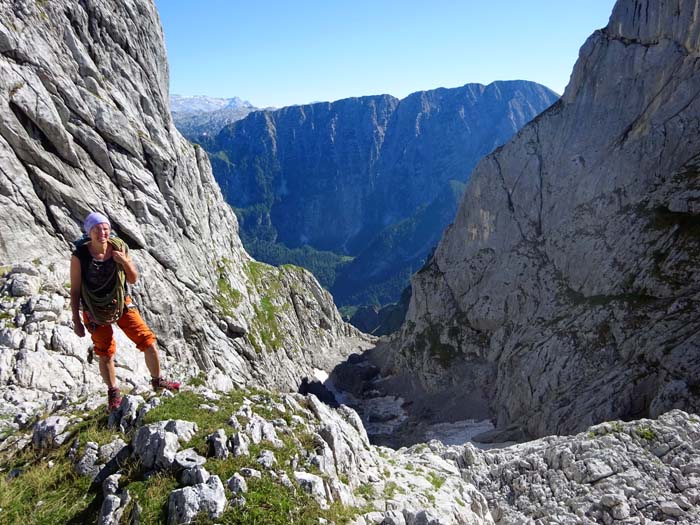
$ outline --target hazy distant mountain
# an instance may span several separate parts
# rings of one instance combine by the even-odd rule
[[[192,96],[184,96],[176,94],[170,94],[171,112],[185,113],[188,114],[196,113],[211,112],[225,108],[256,109],[250,102],[242,100],[238,97],[228,98],[218,98],[200,95]]]
[[[509,139],[521,127],[558,99],[556,94],[542,85],[523,81],[507,81],[412,93],[403,100],[383,95],[288,107],[273,111],[258,111],[224,128],[217,136],[201,142],[210,153],[214,174],[228,202],[236,208],[245,245],[255,257],[275,263],[291,262],[307,256],[309,269],[328,273],[330,278],[319,277],[334,294],[337,304],[383,304],[397,300],[411,273],[419,268],[455,214],[465,180],[479,160]],[[329,273],[326,264],[336,265]],[[334,262],[329,252],[339,256]]]
[[[204,137],[215,135],[225,126],[243,118],[253,111],[258,109],[249,102],[236,97],[230,98],[219,98],[204,96],[183,96],[171,93],[170,98],[172,115],[177,128],[185,137],[194,142],[198,142]]]

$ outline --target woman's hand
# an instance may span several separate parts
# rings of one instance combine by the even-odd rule
[[[73,320],[73,325],[74,325],[73,329],[75,334],[80,337],[84,337],[85,335],[85,329],[81,319],[78,317],[74,317]]]
[[[128,255],[123,252],[116,250],[112,249],[112,256],[115,262],[123,266],[124,266],[130,263],[130,259]]]
[[[138,277],[138,274],[134,264],[132,262],[131,258],[127,253],[112,249],[112,257],[114,261],[122,267],[125,273],[126,277],[126,281],[131,284],[135,283]]]

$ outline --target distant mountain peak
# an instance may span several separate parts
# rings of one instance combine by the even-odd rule
[[[248,101],[243,100],[239,97],[225,98],[210,97],[206,95],[199,95],[187,96],[176,94],[170,94],[171,112],[178,112],[186,114],[199,113],[206,113],[215,111],[226,108],[235,109],[246,109],[253,110],[257,108]]]

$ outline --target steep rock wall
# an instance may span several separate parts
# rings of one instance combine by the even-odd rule
[[[454,223],[446,231],[431,262],[413,278],[413,293],[407,320],[395,345],[394,364],[420,377],[420,387],[482,414],[485,403],[501,428],[515,423],[531,435],[571,432],[605,419],[655,416],[671,408],[699,408],[700,351],[698,305],[700,297],[700,99],[698,1],[663,1],[619,0],[607,27],[594,33],[583,46],[563,99],[521,130],[513,140],[483,160],[474,171]]]
[[[314,367],[329,368],[362,340],[350,341],[358,333],[342,323],[330,297],[307,272],[294,268],[276,269],[254,262],[241,247],[236,218],[221,196],[204,151],[184,140],[174,127],[169,113],[167,60],[158,15],[151,0],[108,1],[0,2],[0,261],[3,267],[0,339],[0,395],[17,405],[25,401],[54,405],[99,387],[97,367],[84,362],[89,338],[79,340],[71,331],[66,288],[71,241],[78,238],[83,217],[94,208],[108,214],[116,232],[128,242],[142,277],[133,292],[146,320],[157,334],[172,375],[204,374],[221,388],[246,383],[292,388]],[[144,369],[129,365],[131,350],[123,346],[118,355],[119,375],[135,384],[144,380]],[[41,374],[42,362],[47,370],[60,370],[62,374]],[[49,309],[52,315],[33,315]]]

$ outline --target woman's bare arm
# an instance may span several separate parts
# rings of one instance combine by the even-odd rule
[[[80,260],[75,256],[71,256],[70,279],[70,296],[71,308],[73,317],[74,331],[78,336],[83,337],[85,332],[80,313],[81,283],[82,277]]]

